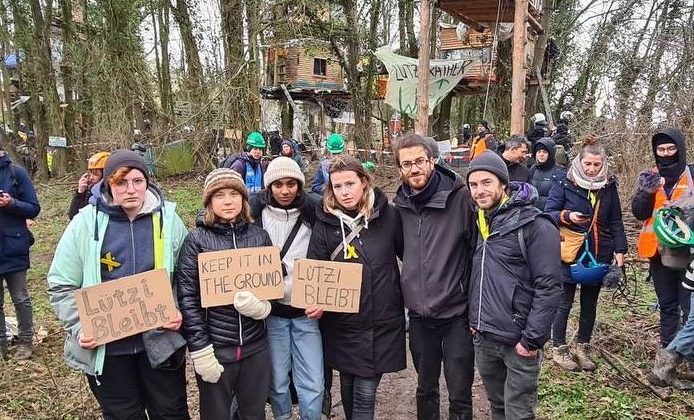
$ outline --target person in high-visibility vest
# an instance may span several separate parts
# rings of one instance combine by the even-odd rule
[[[666,128],[656,132],[651,141],[656,167],[640,173],[638,189],[632,201],[632,212],[635,218],[645,222],[637,242],[639,257],[649,259],[650,265],[649,270],[652,277],[660,309],[660,340],[663,348],[667,347],[687,318],[690,306],[690,292],[680,285],[685,278],[685,271],[664,266],[658,251],[658,240],[653,228],[656,211],[679,199],[694,195],[694,184],[692,177],[694,166],[686,164],[686,145],[683,133],[678,128]]]
[[[470,146],[469,159],[471,160],[478,156],[487,149],[487,143],[485,139],[487,135],[491,134],[488,122],[484,120],[480,120],[478,124],[477,129],[477,133],[475,137],[474,137]]]

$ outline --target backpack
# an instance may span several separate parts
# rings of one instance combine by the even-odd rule
[[[237,153],[238,154],[233,154],[228,156],[221,161],[219,165],[219,168],[231,168],[235,161],[239,159],[240,159],[240,155]]]

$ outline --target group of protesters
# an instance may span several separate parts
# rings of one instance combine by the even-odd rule
[[[275,419],[291,419],[294,391],[301,420],[317,420],[331,412],[332,371],[339,372],[342,407],[347,420],[377,419],[376,396],[383,374],[406,369],[406,329],[409,333],[409,349],[416,373],[417,419],[440,419],[439,381],[442,367],[448,391],[449,419],[471,419],[474,370],[481,375],[494,419],[534,418],[545,345],[549,340],[554,363],[568,370],[594,370],[590,344],[602,281],[623,266],[627,245],[615,176],[609,172],[606,152],[594,136],[585,137],[568,167],[539,178],[547,191],[542,202],[530,176],[518,181],[514,175],[528,154],[527,139],[518,135],[506,141],[503,154],[483,149],[471,160],[465,178],[435,163],[435,143],[414,133],[404,134],[392,147],[401,183],[392,201],[375,184],[369,168],[344,151],[344,138],[336,133],[326,140],[329,156],[320,163],[309,186],[293,149],[267,163],[261,159],[265,146],[261,133],[250,133],[246,151],[226,161],[207,175],[202,186],[202,207],[190,232],[154,181],[141,155],[129,150],[95,154],[88,162],[88,173],[80,179],[70,211],[71,220],[57,246],[47,279],[51,303],[66,332],[65,359],[69,366],[84,372],[105,418],[189,419],[185,372],[186,360],[192,360],[199,392],[199,410],[201,419],[264,419],[268,398]],[[680,362],[694,359],[694,318],[688,314],[694,272],[662,265],[656,216],[661,209],[694,194],[691,169],[686,163],[685,138],[678,129],[664,129],[651,138],[656,167],[642,173],[632,212],[646,224],[638,242],[640,255],[648,258],[661,310],[661,343],[651,377],[652,382],[690,390],[691,382],[675,374]],[[100,345],[81,328],[75,293],[79,289],[156,269],[166,270],[179,311],[162,327]],[[202,306],[198,263],[201,253],[276,245],[280,250],[285,297],[271,301],[259,299],[250,291],[235,292],[233,304],[210,307]],[[361,264],[362,274],[358,313],[331,312],[318,305],[302,309],[290,306],[295,260],[304,258]],[[0,196],[0,216],[24,220],[34,216],[14,210],[21,204],[5,181],[0,160],[0,185],[11,197]],[[567,322],[577,289],[580,293],[579,329],[575,346],[566,342]],[[553,151],[533,147],[535,162],[548,160]],[[21,333],[31,334],[31,324],[24,323]],[[10,284],[12,275],[0,272]]]

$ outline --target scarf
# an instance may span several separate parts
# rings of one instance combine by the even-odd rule
[[[580,160],[580,155],[574,158],[568,171],[566,178],[573,182],[581,188],[589,191],[594,190],[598,190],[604,187],[607,183],[607,163],[604,158],[604,163],[600,171],[597,176],[590,178],[592,177],[587,176],[583,170]]]
[[[351,232],[352,231],[358,228],[362,224],[364,225],[364,229],[368,229],[368,220],[360,210],[357,215],[353,217],[349,216],[345,211],[335,208],[328,208],[329,213],[337,217],[340,222],[343,246],[343,259],[349,259],[348,255],[349,245],[346,240],[345,224]],[[370,189],[367,193],[367,206],[372,209],[375,201],[375,195],[373,189]],[[359,234],[357,234],[357,238],[360,238]]]

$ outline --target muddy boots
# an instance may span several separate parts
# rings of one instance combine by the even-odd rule
[[[570,353],[569,346],[567,345],[562,345],[558,347],[554,347],[553,352],[553,360],[557,365],[563,369],[571,371],[581,370],[577,364],[573,359]]]
[[[662,387],[671,386],[684,390],[694,390],[694,382],[677,379],[676,370],[681,358],[676,352],[669,351],[666,349],[659,349],[656,355],[653,369],[648,379],[653,385]]]
[[[575,351],[575,360],[580,368],[587,371],[591,371],[595,370],[597,366],[590,357],[590,344],[586,343],[577,343]]]
[[[26,360],[32,357],[32,344],[25,342],[19,342],[15,351],[15,360]]]

